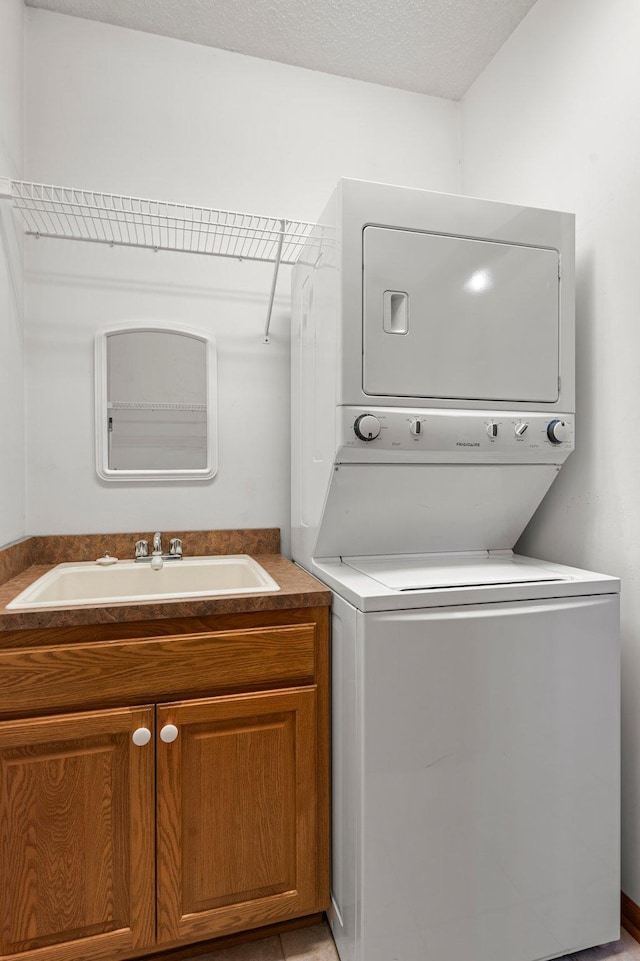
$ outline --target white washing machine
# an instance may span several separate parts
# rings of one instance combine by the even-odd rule
[[[498,552],[438,556],[362,557],[316,563],[313,572],[334,590],[332,625],[333,778],[332,929],[342,961],[523,961],[554,957],[619,938],[619,806],[618,581],[613,578]]]
[[[574,224],[572,215],[345,179],[338,186],[292,274],[292,557],[333,589],[333,810],[332,927],[342,961],[540,961],[619,937],[619,725],[618,580],[610,577],[516,556],[511,550],[574,446]]]

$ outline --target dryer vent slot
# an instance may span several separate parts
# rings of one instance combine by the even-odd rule
[[[399,589],[401,593],[407,593],[434,590],[456,590],[461,588],[482,587],[500,587],[512,585],[520,585],[542,583],[560,582],[564,579],[560,577],[556,578],[540,577],[542,578],[532,578],[526,581],[518,580],[477,581],[471,580],[468,582],[457,582],[454,584],[446,585],[441,583],[437,584],[407,587]]]

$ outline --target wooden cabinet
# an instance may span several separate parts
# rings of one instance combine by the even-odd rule
[[[3,840],[0,848],[1,902],[1,949],[3,958],[23,957],[31,950],[42,961],[91,955],[96,958],[106,958],[154,944],[155,935],[154,846],[154,758],[152,744],[145,749],[134,746],[131,731],[140,726],[153,727],[153,707],[145,707],[0,723],[0,828]]]
[[[76,629],[77,637],[0,650],[0,684],[6,693],[0,706],[0,958],[39,961],[107,961],[238,932],[318,912],[328,907],[328,777],[327,610],[319,608],[271,615],[269,625],[244,615],[238,628],[229,616],[225,631],[201,630],[187,619],[182,634],[101,639],[100,630]],[[148,743],[134,743],[133,734],[141,728],[149,732]],[[78,707],[97,709],[69,713],[74,698]]]
[[[157,811],[158,849],[158,932],[160,941],[195,940],[311,913],[317,909],[317,836],[316,693],[312,686],[288,691],[160,705],[157,720],[160,731],[172,723],[179,731],[173,743],[159,743]]]

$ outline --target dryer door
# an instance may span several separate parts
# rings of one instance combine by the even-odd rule
[[[370,225],[363,230],[364,289],[363,294],[363,390],[370,395],[536,403],[555,402],[558,398],[559,348],[559,256],[557,250],[459,238]]]

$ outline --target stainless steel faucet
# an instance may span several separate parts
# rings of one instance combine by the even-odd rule
[[[152,551],[150,554],[148,541],[143,539],[139,540],[135,543],[135,558],[136,562],[149,562],[154,558],[160,558],[165,561],[168,560],[178,560],[182,559],[183,553],[183,546],[181,538],[171,538],[168,553],[164,553],[162,545],[162,536],[161,532],[155,532],[152,541]]]
[[[136,542],[135,547],[135,560],[143,560],[147,558],[149,553],[148,548],[148,540],[141,539]]]

